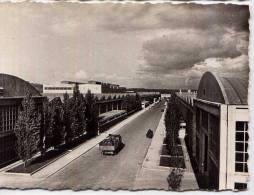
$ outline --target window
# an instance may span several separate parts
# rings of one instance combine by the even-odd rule
[[[234,186],[235,189],[238,190],[246,190],[247,188],[247,183],[235,183]]]
[[[6,132],[13,131],[18,115],[18,107],[16,106],[4,106],[0,108],[0,132]]]
[[[248,122],[244,121],[238,121],[236,122],[235,141],[235,171],[238,172],[248,172],[248,167],[247,163],[248,159],[248,142],[249,138],[248,131]]]

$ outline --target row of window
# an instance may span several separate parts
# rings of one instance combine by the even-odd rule
[[[48,90],[73,90],[73,88],[71,87],[46,87],[43,89]]]
[[[13,131],[15,124],[16,121],[18,116],[18,107],[16,106],[2,106],[4,107],[0,107],[0,133],[2,132],[6,132]]]
[[[238,172],[248,172],[248,166],[247,162],[249,157],[248,152],[248,142],[249,138],[248,129],[248,122],[246,121],[237,121],[235,125],[236,125],[235,132],[235,171]],[[219,145],[219,120],[216,116],[210,115],[210,129],[211,127],[209,138],[210,148],[217,157],[219,149],[218,147]],[[197,115],[197,130],[199,130],[199,124],[198,122],[200,121],[202,126],[206,129],[208,129],[208,113],[203,111],[198,110]]]
[[[248,167],[247,162],[249,157],[248,152],[248,142],[249,138],[248,131],[248,122],[244,121],[238,121],[236,122],[235,137],[235,171],[238,172],[248,172]]]

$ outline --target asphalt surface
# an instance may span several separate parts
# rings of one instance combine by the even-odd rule
[[[149,128],[155,131],[162,115],[161,109],[164,108],[164,102],[159,102],[126,125],[119,129],[118,134],[120,134],[125,145],[117,155],[111,156],[106,156],[101,154],[98,146],[97,146],[88,152],[84,154],[62,169],[51,176],[38,185],[39,188],[50,189],[71,189],[75,190],[88,189],[109,189],[113,190],[126,189],[132,190],[134,188],[136,176],[141,168],[144,159],[152,139],[146,138],[146,133]]]

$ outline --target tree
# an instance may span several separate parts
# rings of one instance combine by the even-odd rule
[[[50,104],[47,98],[43,103],[43,107],[42,122],[42,136],[43,136],[42,151],[43,155],[50,146],[51,148],[52,142],[53,135],[50,127],[51,125],[51,113]]]
[[[63,127],[63,112],[61,99],[58,97],[59,98],[55,98],[50,102],[51,110],[51,117],[50,126],[50,130],[52,133],[52,146],[54,146],[54,148],[58,147],[59,145],[63,143],[64,139],[64,135],[65,133]]]
[[[71,117],[71,101],[68,94],[66,93],[64,94],[63,107],[63,126],[65,134],[65,143],[68,143],[72,141],[74,137],[74,132],[72,128],[71,127],[71,122],[72,124]]]
[[[71,99],[71,131],[74,133],[74,137],[78,137],[84,134],[84,133],[86,129],[86,125],[85,106],[85,100],[83,96],[79,91],[80,90],[75,90],[73,96]]]
[[[88,135],[92,137],[93,136],[97,135],[98,127],[98,111],[96,105],[95,106],[96,100],[94,96],[89,89],[85,96],[86,106],[86,111],[85,113],[87,121],[87,128],[86,130]]]
[[[41,116],[38,114],[35,108],[35,103],[30,93],[28,93],[24,99],[23,99],[21,108],[18,115],[18,119],[15,126],[14,131],[15,135],[17,139],[16,144],[17,153],[19,157],[24,163],[24,166],[26,169],[28,162],[38,150],[38,147],[40,140]]]
[[[136,94],[136,106],[137,110],[141,110],[142,108],[142,102],[141,98],[139,94]]]
[[[169,151],[172,155],[177,156],[178,154],[177,143],[179,127],[179,120],[180,116],[179,111],[176,104],[174,95],[173,94],[169,101],[167,107],[166,115],[164,121],[165,119],[166,133],[166,139],[167,147]]]

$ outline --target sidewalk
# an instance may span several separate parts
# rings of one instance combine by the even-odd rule
[[[137,175],[134,187],[134,190],[151,189],[168,190],[168,185],[167,178],[172,168],[160,166],[160,156],[164,138],[166,133],[165,128],[164,120],[166,109],[165,109],[154,136],[145,158],[141,169]],[[181,143],[184,155],[186,169],[183,176],[181,186],[181,191],[188,190],[192,190],[199,189],[190,161],[188,153],[186,147],[184,139],[182,138]]]
[[[45,179],[55,173],[59,171],[65,167],[73,161],[96,146],[96,145],[108,136],[108,134],[112,134],[116,132],[121,128],[142,114],[150,108],[153,104],[148,107],[134,114],[123,121],[114,126],[108,130],[102,133],[98,136],[91,139],[82,144],[69,153],[58,159],[44,168],[40,170],[32,175],[26,174],[13,173],[5,172],[7,169],[3,169],[0,173],[0,187],[23,188],[33,188],[39,182]],[[8,167],[8,168],[16,165],[21,162],[19,161],[9,166]]]

